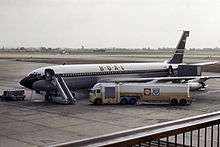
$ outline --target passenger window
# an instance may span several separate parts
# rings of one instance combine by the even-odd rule
[[[100,89],[99,88],[96,92],[96,93],[100,93]]]

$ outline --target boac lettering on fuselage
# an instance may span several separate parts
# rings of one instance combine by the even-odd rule
[[[121,65],[107,65],[105,66],[104,64],[103,66],[99,66],[100,71],[122,71],[126,69]]]

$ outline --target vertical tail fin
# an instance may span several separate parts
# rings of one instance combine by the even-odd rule
[[[178,64],[183,62],[183,58],[185,49],[186,39],[189,35],[189,31],[183,31],[183,33],[181,37],[179,42],[178,43],[174,54],[170,61],[167,63],[174,64]]]

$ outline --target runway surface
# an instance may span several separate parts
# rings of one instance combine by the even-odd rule
[[[209,86],[206,90],[210,91],[206,93],[194,93],[192,105],[186,106],[172,106],[164,104],[151,104],[135,106],[106,105],[102,106],[94,106],[89,103],[87,98],[79,98],[76,105],[65,105],[48,103],[43,101],[43,97],[31,92],[30,90],[26,90],[27,98],[25,101],[20,101],[0,102],[0,147],[11,146],[37,146],[42,145],[42,146],[65,142],[67,141],[80,139],[128,129],[177,119],[220,110],[220,79],[212,79],[207,82]],[[17,89],[22,88],[17,82],[35,68],[48,65],[50,64],[25,62],[19,62],[7,60],[0,60],[0,91],[16,88]],[[216,73],[204,73],[207,75],[220,75]],[[77,94],[82,97],[83,94]]]

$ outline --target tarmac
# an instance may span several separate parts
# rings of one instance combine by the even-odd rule
[[[83,92],[78,94],[77,104],[73,105],[66,105],[44,102],[43,97],[34,93],[27,89],[25,89],[27,97],[25,101],[0,101],[0,147],[23,146],[21,147],[30,146],[45,146],[68,141],[81,139],[129,129],[167,121],[188,117],[220,110],[220,79],[212,79],[207,81],[208,87],[206,92],[193,93],[193,104],[186,106],[172,106],[165,104],[149,104],[134,106],[107,105],[97,106],[92,105],[88,102],[88,98],[83,96]],[[23,89],[18,82],[31,71],[39,67],[50,65],[50,64],[41,63],[23,62],[8,60],[0,60],[0,91],[11,89]],[[205,73],[205,75],[214,75],[219,76],[219,73]]]

